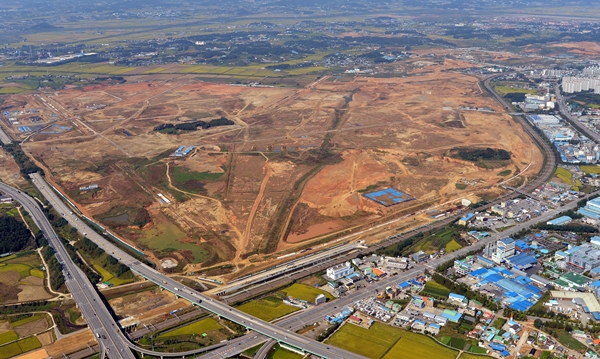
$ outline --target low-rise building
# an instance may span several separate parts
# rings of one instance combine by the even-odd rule
[[[326,273],[327,277],[328,277],[334,281],[347,276],[353,273],[354,273],[354,268],[351,264],[350,262],[345,262],[329,268],[327,268]]]
[[[317,305],[321,304],[326,303],[327,299],[325,295],[323,294],[318,294],[315,300],[315,304]]]

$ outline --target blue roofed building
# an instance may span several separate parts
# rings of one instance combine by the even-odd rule
[[[459,219],[458,224],[464,226],[468,225],[469,223],[475,219],[475,217],[474,213],[467,213],[465,216]]]
[[[570,223],[572,220],[572,218],[568,216],[562,216],[555,219],[551,220],[547,222],[547,225],[564,225]]]
[[[591,200],[587,202],[586,206],[578,210],[578,213],[588,218],[595,220],[599,220],[600,218],[600,197]]]
[[[520,270],[524,270],[532,267],[537,264],[537,260],[535,256],[524,253],[520,253],[512,257],[505,259],[512,267]]]
[[[457,323],[459,322],[461,317],[462,317],[462,314],[457,312],[457,311],[445,309],[442,314],[442,316],[452,322]]]

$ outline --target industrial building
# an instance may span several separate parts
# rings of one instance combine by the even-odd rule
[[[475,219],[475,217],[474,213],[468,213],[463,217],[459,219],[458,224],[464,226],[465,226]]]
[[[578,213],[588,218],[590,218],[594,220],[600,220],[600,197],[591,200],[587,202],[586,206],[578,210]]]
[[[356,270],[354,268],[349,261],[329,268],[327,268],[326,273],[327,277],[328,277],[334,281],[347,276],[351,274]]]
[[[577,273],[570,272],[561,276],[554,281],[554,285],[565,290],[570,291],[575,291],[591,283],[592,279]]]
[[[547,222],[547,225],[562,225],[570,223],[572,220],[572,218],[568,216],[562,216],[557,218],[556,218]]]
[[[512,238],[508,237],[497,241],[496,244],[496,251],[492,256],[492,260],[497,263],[501,263],[507,258],[512,257],[515,253],[515,242]]]
[[[565,257],[564,261],[567,263],[583,269],[584,270],[591,270],[600,266],[600,237],[594,236],[596,237],[592,237],[591,242],[583,244],[579,246],[575,246],[565,251],[563,251],[561,255]]]
[[[477,281],[474,287],[479,291],[499,297],[502,304],[515,310],[525,311],[535,304],[543,294],[541,289],[533,285],[532,280],[524,275],[518,275],[500,266],[489,269],[481,268],[470,273],[469,276]]]

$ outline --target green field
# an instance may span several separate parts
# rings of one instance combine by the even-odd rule
[[[497,329],[501,329],[507,321],[507,319],[501,318],[497,318],[492,324],[493,327]]]
[[[344,325],[327,340],[326,343],[336,346],[373,359],[381,359],[405,332],[401,329],[376,322],[368,329],[348,323]],[[389,358],[404,358],[403,355]]]
[[[160,223],[156,225],[151,229],[147,231],[138,231],[144,235],[140,240],[141,243],[154,251],[163,252],[179,251],[181,252],[186,251],[190,252],[193,257],[192,263],[199,263],[205,261],[208,257],[209,253],[200,244],[190,243],[181,243],[180,240],[186,239],[187,235],[183,232],[174,224],[168,222],[166,223]]]
[[[30,271],[30,275],[31,275],[38,278],[42,279],[46,276],[44,276],[44,271],[40,270],[41,269],[32,268]]]
[[[222,327],[215,319],[211,318],[206,318],[195,322],[160,335],[159,338],[164,338],[182,335],[188,335],[195,334],[200,335],[208,332],[214,330],[218,330],[222,328]]]
[[[462,248],[462,246],[457,242],[453,239],[453,240],[446,244],[445,251],[448,253],[455,251]]]
[[[300,308],[295,307],[284,304],[281,299],[271,296],[251,301],[240,306],[237,309],[266,321],[271,321],[299,310]]]
[[[398,358],[409,359],[421,359],[425,358],[446,359],[455,359],[459,351],[448,348],[438,343],[433,339],[427,336],[410,332],[404,332],[401,338],[383,358],[386,359],[394,359]]]
[[[25,264],[7,264],[3,263],[1,264],[0,265],[0,272],[16,271],[17,273],[18,271],[21,276],[22,277],[26,277],[30,275],[30,273],[31,267]]]
[[[506,86],[495,86],[494,89],[497,93],[503,96],[504,95],[508,93],[516,93],[533,94],[537,93],[537,90],[532,89],[532,90],[520,88],[514,88]]]
[[[268,359],[301,359],[303,356],[299,354],[289,351],[278,346],[274,351],[267,356]]]
[[[11,330],[4,333],[0,334],[0,345],[8,343],[16,340],[19,338],[17,334],[14,330]]]
[[[502,176],[502,177],[510,175],[512,172],[512,170],[508,169],[503,171],[502,171],[498,173],[498,176]]]
[[[134,282],[133,278],[124,279],[122,278],[116,277],[111,273],[101,266],[92,260],[91,262],[93,266],[93,267],[102,277],[102,281],[105,282],[109,282],[113,284],[115,286],[117,286]]]
[[[449,296],[450,290],[444,286],[434,281],[431,280],[426,283],[425,287],[421,292],[420,294],[424,296],[443,297],[447,298]]]
[[[333,299],[334,297],[329,293],[320,289],[299,283],[296,283],[291,286],[282,290],[283,293],[294,298],[307,301],[313,303],[319,294],[324,294],[327,298],[328,301]]]
[[[587,348],[585,345],[576,339],[570,334],[564,330],[560,329],[562,330],[557,330],[558,334],[557,341],[566,347],[577,351],[580,351]]]
[[[23,353],[36,349],[40,348],[41,344],[39,340],[34,336],[32,336],[18,341],[17,343]]]
[[[29,323],[36,321],[40,319],[42,319],[45,317],[42,315],[32,315],[31,317],[25,318],[11,323],[12,328],[15,328],[23,325]]]
[[[447,244],[451,242],[458,234],[459,232],[454,229],[450,228],[446,228],[432,234],[419,241],[404,251],[405,254],[417,252],[417,251],[421,250],[429,254],[434,253],[441,249],[445,249]]]
[[[563,168],[559,168],[561,167],[557,168],[555,172],[555,176],[559,178],[560,180],[569,185],[573,184],[572,183],[572,173],[569,171]]]
[[[0,347],[0,359],[5,359],[12,358],[18,355],[22,354],[22,350],[17,342],[16,342],[6,345]]]
[[[600,166],[595,165],[583,165],[579,167],[581,168],[580,169],[587,174],[600,174]]]

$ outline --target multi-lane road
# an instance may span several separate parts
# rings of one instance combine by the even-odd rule
[[[130,350],[124,350],[122,334],[107,308],[103,303],[98,293],[82,271],[75,265],[36,201],[30,197],[7,185],[0,183],[0,189],[11,196],[25,207],[37,225],[43,232],[49,243],[56,253],[56,258],[62,267],[66,285],[71,293],[88,325],[95,335],[101,349],[102,357],[107,354],[112,358],[136,359]]]
[[[584,125],[576,118],[570,113],[566,104],[566,100],[561,93],[558,85],[556,85],[555,90],[558,106],[561,113],[567,120],[573,126],[579,131],[593,141],[600,144],[600,135]]]
[[[363,357],[345,350],[316,341],[284,329],[275,324],[269,323],[237,310],[221,302],[185,286],[142,263],[92,230],[88,225],[79,220],[77,216],[72,213],[69,207],[62,202],[40,174],[29,175],[36,186],[53,207],[74,227],[93,241],[101,248],[140,275],[145,278],[204,309],[222,317],[244,326],[251,330],[291,346],[323,358],[338,359],[357,359]],[[148,350],[143,350],[126,340],[121,339],[122,343],[144,354],[170,356],[166,353],[159,353]],[[47,221],[38,207],[38,212],[33,214],[38,222]],[[193,354],[202,350],[170,354],[180,356]],[[106,310],[103,303],[97,301],[95,306],[102,306]],[[14,196],[19,202],[24,195]],[[108,329],[113,325],[109,322]],[[88,283],[87,278],[82,278]],[[111,316],[110,321],[114,322]],[[24,205],[29,210],[28,206]]]

